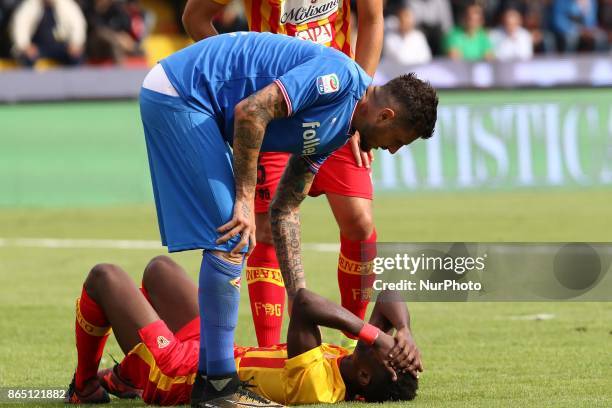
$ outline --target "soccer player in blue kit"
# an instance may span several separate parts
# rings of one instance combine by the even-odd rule
[[[344,144],[355,130],[360,131],[362,151],[379,148],[394,152],[418,138],[431,138],[436,121],[438,100],[433,87],[411,75],[403,75],[380,87],[371,85],[372,80],[353,60],[336,50],[291,37],[266,33],[231,33],[200,41],[162,60],[145,78],[139,99],[162,242],[170,252],[197,249],[204,249],[199,278],[199,295],[201,318],[199,367],[191,398],[192,406],[205,406],[206,402],[237,404],[249,394],[238,378],[233,356],[234,330],[237,323],[241,271],[245,255],[255,246],[255,228],[253,206],[257,174],[257,158],[260,151],[276,151],[292,153],[270,209],[275,248],[290,302],[299,288],[305,287],[305,277],[301,259],[299,206],[307,194],[316,172],[327,156]]]

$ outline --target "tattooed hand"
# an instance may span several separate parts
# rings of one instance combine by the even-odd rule
[[[226,242],[237,235],[241,234],[241,241],[232,249],[231,254],[236,256],[247,244],[249,249],[249,250],[247,255],[251,253],[256,244],[256,240],[255,236],[256,228],[254,214],[252,207],[253,200],[247,201],[237,199],[234,206],[234,214],[232,219],[227,223],[217,229],[218,233],[225,233],[215,242],[220,243]]]
[[[230,253],[238,254],[248,243],[249,247],[247,257],[253,251],[255,244],[255,227],[253,205],[257,176],[257,161],[267,124],[274,119],[286,117],[288,113],[284,97],[279,87],[273,83],[246,98],[236,105],[235,109],[233,149],[233,159],[236,196],[233,217],[229,222],[218,228],[218,232],[225,234],[218,239],[217,243],[226,242],[233,237],[240,234],[242,239]]]
[[[271,226],[274,240],[275,248],[284,282],[290,302],[300,288],[305,288],[305,276],[301,256],[301,228],[299,214],[299,206],[306,196],[313,182],[314,174],[310,171],[302,158],[294,155],[290,160],[278,186],[276,194],[270,207]]]

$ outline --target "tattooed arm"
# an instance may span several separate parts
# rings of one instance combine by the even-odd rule
[[[237,255],[248,243],[250,255],[255,245],[255,227],[253,205],[257,174],[257,161],[266,128],[271,120],[288,116],[288,111],[285,99],[278,85],[273,83],[264,88],[238,103],[235,108],[233,150],[234,173],[236,194],[233,218],[229,222],[218,228],[218,232],[225,234],[218,239],[216,243],[222,243],[227,241],[237,234],[241,234],[241,240],[232,251],[232,255]]]
[[[313,182],[314,175],[309,169],[305,161],[299,156],[293,155],[289,161],[279,184],[270,208],[271,227],[276,251],[288,296],[291,302],[299,289],[305,287],[305,278],[301,255],[301,229],[299,213],[299,206],[306,196]]]

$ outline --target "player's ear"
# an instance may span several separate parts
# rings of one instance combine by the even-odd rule
[[[377,122],[382,123],[387,122],[393,119],[396,115],[395,111],[391,108],[387,107],[385,107],[378,112],[377,118]]]
[[[371,380],[372,374],[366,367],[362,367],[358,369],[357,376],[357,380],[359,384],[361,387],[365,387],[369,384]]]

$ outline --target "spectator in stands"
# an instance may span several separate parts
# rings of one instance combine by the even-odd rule
[[[452,13],[454,17],[455,21],[459,21],[466,7],[470,4],[474,3],[474,0],[450,0],[451,4]]]
[[[88,57],[94,62],[102,62],[111,61],[117,64],[123,62],[126,57],[143,55],[140,46],[145,34],[144,14],[136,0],[125,1],[115,0],[91,0],[84,4],[85,13],[88,25],[87,52]]]
[[[612,42],[612,0],[601,0],[599,9],[600,13],[599,19],[601,28],[606,31],[608,38],[608,47]]]
[[[492,47],[490,40],[486,32],[483,28],[484,19],[482,7],[478,4],[470,4],[465,10],[462,21],[462,25],[456,27],[446,35],[446,49],[449,57],[456,60],[477,61],[485,59],[490,60],[493,58]]]
[[[385,57],[390,59],[401,65],[413,65],[426,63],[431,60],[432,54],[424,34],[415,27],[414,15],[410,8],[405,7],[397,11],[396,15],[397,21],[397,28],[385,34],[384,47],[385,53]]]
[[[533,54],[533,43],[531,35],[527,30],[522,27],[522,15],[515,9],[509,8],[502,14],[501,26],[490,33],[490,37],[493,47],[493,51],[496,59],[501,61],[518,60],[526,60],[531,58]]]
[[[406,0],[383,0],[383,12],[384,18],[391,17],[395,15],[400,9],[406,6]],[[351,16],[358,15],[358,11],[355,11],[358,9],[356,0],[351,0]]]
[[[24,0],[16,9],[11,20],[10,34],[13,45],[13,54],[19,62],[26,66],[32,67],[38,59],[43,58],[51,59],[66,65],[76,65],[82,62],[86,31],[86,23],[82,12],[75,0]]]
[[[434,55],[443,55],[443,41],[444,35],[452,29],[453,25],[453,16],[449,0],[408,0],[407,5],[412,10],[417,27],[424,33],[428,41],[429,47]]]
[[[491,27],[498,25],[503,10],[505,10],[504,5],[504,0],[472,0],[477,3],[482,7],[485,23],[486,26]]]
[[[520,0],[522,1],[512,0],[512,4],[519,8],[524,17],[524,27],[530,32],[533,43],[533,49],[535,53],[552,53],[557,51],[555,35],[547,29],[550,6],[550,0]]]
[[[460,21],[467,7],[473,4],[477,4],[481,6],[483,11],[483,16],[485,19],[485,25],[493,25],[497,22],[498,12],[501,6],[502,0],[450,0],[452,5],[451,10],[456,21]]]
[[[11,51],[11,40],[9,34],[9,24],[11,16],[14,10],[19,2],[19,0],[0,0],[0,58],[6,58],[10,57]]]
[[[598,7],[597,0],[554,0],[552,5],[551,14],[551,26],[558,38],[562,50],[566,52],[574,52],[578,50],[591,50],[602,51],[607,49],[607,40],[605,32],[597,26],[597,11]]]

